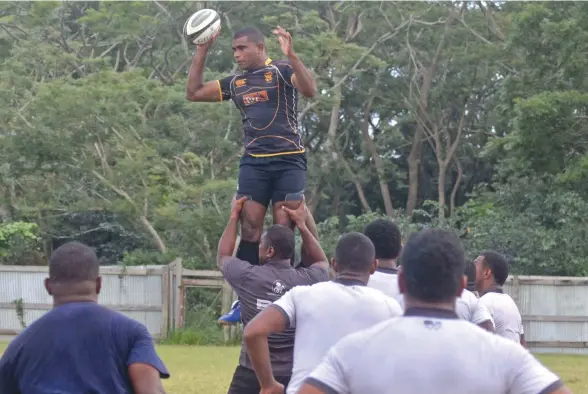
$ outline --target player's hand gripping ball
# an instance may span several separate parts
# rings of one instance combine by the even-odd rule
[[[188,40],[198,46],[205,45],[210,45],[218,35],[221,29],[221,22],[219,14],[215,11],[211,9],[202,9],[193,14],[185,23],[183,31]]]

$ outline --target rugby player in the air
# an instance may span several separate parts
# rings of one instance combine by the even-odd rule
[[[240,163],[237,195],[248,197],[241,215],[241,239],[236,257],[257,266],[259,241],[263,230],[264,219],[268,205],[272,202],[274,223],[294,227],[282,206],[294,209],[301,203],[306,181],[306,156],[297,120],[297,110],[298,92],[309,98],[316,94],[316,83],[311,73],[293,50],[292,37],[286,30],[279,26],[272,32],[278,37],[282,51],[288,60],[275,61],[269,58],[266,52],[264,35],[255,27],[246,27],[233,34],[233,45],[234,58],[243,72],[217,80],[204,82],[203,74],[206,56],[214,40],[198,46],[189,72],[187,86],[187,99],[196,102],[217,102],[231,99],[241,112],[243,125],[245,151]],[[230,324],[239,322],[238,303],[228,315],[221,317],[221,322]]]

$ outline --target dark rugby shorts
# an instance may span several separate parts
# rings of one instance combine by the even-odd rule
[[[247,196],[266,207],[268,206],[270,201],[274,204],[283,201],[298,201],[302,199],[306,184],[306,158],[305,154],[292,154],[272,157],[254,157],[246,155],[241,158],[238,180],[238,187],[237,194],[240,196]]]

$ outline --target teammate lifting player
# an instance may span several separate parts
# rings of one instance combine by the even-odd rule
[[[295,209],[302,199],[306,181],[306,156],[297,122],[297,100],[298,92],[309,98],[316,94],[316,83],[311,73],[293,50],[292,37],[284,28],[278,26],[272,32],[278,37],[282,51],[288,60],[274,61],[266,54],[264,35],[255,27],[247,27],[235,32],[232,45],[235,59],[242,72],[215,81],[203,82],[203,74],[206,56],[216,37],[204,44],[198,45],[189,72],[187,86],[187,99],[196,102],[217,102],[231,99],[241,112],[243,125],[245,151],[240,162],[237,195],[248,197],[241,215],[241,239],[237,253],[237,258],[258,265],[258,248],[268,204],[272,202],[274,223],[294,227],[282,206]],[[227,316],[221,317],[221,323],[238,323],[238,303]]]

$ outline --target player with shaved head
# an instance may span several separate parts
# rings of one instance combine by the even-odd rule
[[[160,394],[165,393],[159,378],[169,378],[168,371],[156,353],[152,338],[143,324],[97,304],[97,300],[103,283],[99,274],[99,261],[92,249],[80,243],[72,242],[63,245],[54,251],[49,260],[49,276],[45,281],[45,288],[53,300],[53,309],[35,321],[11,342],[0,360],[0,394],[38,393],[59,393]]]
[[[466,286],[464,253],[459,238],[450,232],[439,229],[427,229],[412,235],[404,246],[399,273],[399,289],[404,296],[405,308],[404,316],[388,320],[373,327],[347,336],[331,348],[321,363],[306,379],[298,394],[342,393],[351,394],[384,393],[419,394],[428,393],[449,394],[569,394],[560,379],[545,367],[522,346],[458,318],[455,312],[456,299]]]
[[[205,82],[203,76],[206,56],[215,38],[197,47],[188,76],[187,89],[187,99],[196,102],[216,102],[232,100],[242,115],[245,151],[240,163],[237,195],[248,197],[241,218],[241,238],[236,257],[255,265],[259,263],[257,253],[267,208],[272,202],[274,223],[294,228],[289,216],[280,208],[284,206],[294,209],[298,206],[305,190],[307,164],[305,151],[298,123],[298,92],[309,98],[316,94],[316,83],[312,75],[294,51],[291,34],[279,26],[272,32],[278,37],[282,51],[288,60],[274,61],[267,54],[264,35],[255,27],[246,27],[234,33],[232,45],[235,60],[242,72],[218,80]],[[238,312],[221,318],[225,323],[238,323]]]

